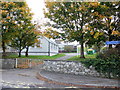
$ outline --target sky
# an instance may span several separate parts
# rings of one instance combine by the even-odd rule
[[[44,22],[46,22],[47,19],[44,18],[43,8],[45,8],[45,5],[44,0],[26,0],[26,1],[28,5],[30,9],[31,7],[31,12],[34,13],[33,20],[34,21],[36,21],[40,23],[40,24]],[[79,44],[76,42],[72,43],[75,44]],[[43,27],[42,29],[44,29]],[[59,31],[59,30],[58,29],[58,31]]]
[[[38,20],[42,18],[44,18],[43,7],[44,9],[45,5],[44,0],[26,0],[26,1],[28,5],[30,9],[31,7],[31,12],[34,13],[33,20]]]

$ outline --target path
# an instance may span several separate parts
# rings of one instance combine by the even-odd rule
[[[77,53],[64,53],[66,56],[61,57],[54,60],[66,60],[74,56],[77,56]]]
[[[65,53],[64,52],[65,56],[55,59],[56,60],[66,60],[74,56],[77,56],[77,53]],[[83,53],[86,55],[86,52]]]
[[[105,87],[118,87],[118,82],[119,84],[118,80],[111,79],[99,78],[87,76],[74,75],[68,74],[63,74],[52,72],[44,71],[40,69],[41,67],[41,65],[39,65],[35,67],[30,69],[18,69],[4,70],[0,70],[1,73],[2,71],[2,81],[1,79],[2,87],[5,88],[41,88],[45,87],[50,88],[73,87],[82,88],[86,88],[88,87],[92,88],[104,86]]]
[[[119,87],[120,89],[119,83],[120,85],[120,81],[113,79],[101,78],[89,76],[78,75],[66,74],[59,73],[46,71],[41,71],[39,74],[47,79],[51,81],[51,80],[59,84],[64,84],[62,85],[67,84],[69,85],[67,86],[85,87],[83,88],[88,87],[92,88],[95,87],[107,87],[105,88],[114,87]]]
[[[31,69],[17,69],[5,70],[1,70],[2,72],[2,78],[1,82],[2,84],[2,88],[35,88],[48,87],[52,88],[52,87],[56,88],[54,87],[66,87],[62,85],[63,86],[59,85],[48,83],[44,81],[38,79],[37,80],[36,75],[38,71],[39,73],[40,69],[33,68]]]

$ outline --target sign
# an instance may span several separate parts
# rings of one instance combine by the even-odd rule
[[[113,44],[120,44],[120,41],[106,41],[106,45]]]

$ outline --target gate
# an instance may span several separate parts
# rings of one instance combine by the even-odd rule
[[[36,60],[32,59],[16,59],[16,68],[30,68],[40,64],[43,64],[43,61],[41,60],[34,59]]]

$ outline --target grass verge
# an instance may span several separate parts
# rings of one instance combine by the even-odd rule
[[[66,60],[75,61],[82,61],[92,59],[96,59],[96,54],[91,54],[93,55],[85,55],[85,59],[81,58],[79,57],[81,56],[75,56],[68,59]]]
[[[36,59],[48,59],[52,60],[65,56],[65,54],[58,54],[53,56],[40,55],[30,55],[27,57],[23,56],[23,55],[20,57],[17,56],[19,55],[11,55],[5,58],[23,58]]]

